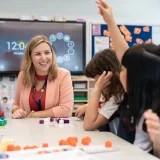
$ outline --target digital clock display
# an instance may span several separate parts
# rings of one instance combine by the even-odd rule
[[[47,36],[52,44],[53,48],[55,49],[58,65],[71,71],[72,74],[82,74],[85,66],[85,56],[86,58],[85,49],[85,23],[75,22],[65,22],[61,23],[51,22],[30,21],[8,20],[0,20],[0,74],[7,73],[17,72],[20,70],[20,66],[22,61],[23,54],[29,40],[34,36],[40,34]]]
[[[8,51],[10,50],[15,51],[24,51],[24,50],[26,47],[27,43],[20,41],[22,42],[14,42],[16,41],[11,42],[7,41],[9,42],[5,42],[7,43]]]

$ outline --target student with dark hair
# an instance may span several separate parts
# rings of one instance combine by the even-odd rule
[[[90,78],[94,78],[96,81],[92,94],[87,105],[81,107],[83,108],[82,110],[80,105],[79,108],[76,113],[77,117],[81,117],[80,116],[85,114],[84,121],[84,125],[83,125],[85,130],[91,130],[98,129],[103,126],[107,124],[118,108],[119,105],[123,96],[123,88],[119,80],[119,74],[121,70],[121,66],[118,60],[114,51],[110,49],[106,49],[104,50],[99,52],[95,54],[95,55],[91,60],[86,67],[85,71],[85,75]],[[104,100],[104,104],[101,109],[97,108],[99,107],[100,98],[102,94]]]
[[[160,99],[159,101],[160,93],[160,69],[159,71],[160,65],[160,58],[155,55],[154,56],[154,52],[149,53],[151,52],[149,50],[154,47],[155,51],[158,46],[150,44],[144,44],[140,45],[134,46],[127,50],[124,55],[122,59],[122,64],[125,71],[121,73],[121,82],[122,82],[126,92],[127,92],[127,98],[128,100],[126,106],[123,108],[121,108],[123,113],[123,120],[126,126],[128,126],[131,130],[135,130],[134,144],[140,145],[142,149],[150,151],[152,147],[151,146],[151,145],[148,133],[146,132],[143,114],[146,110],[150,108],[159,115],[160,115]],[[125,83],[124,79],[123,75],[125,75],[127,80]],[[119,134],[122,138],[124,136],[120,134]],[[118,132],[121,133],[123,132]]]
[[[120,79],[122,84],[124,88],[127,93],[125,97],[125,101],[121,107],[121,115],[118,135],[123,138],[133,143],[138,146],[142,149],[146,151],[152,151],[152,144],[150,140],[149,136],[145,129],[144,117],[143,114],[146,110],[150,108],[160,116],[160,82],[159,84],[160,78],[160,57],[159,59],[160,51],[160,47],[156,45],[152,44],[143,44],[134,46],[129,48],[127,44],[119,30],[112,14],[111,7],[107,3],[102,0],[97,0],[98,8],[100,13],[103,17],[104,21],[108,24],[108,28],[111,36],[115,51],[119,60],[122,64],[122,70],[120,74]]]

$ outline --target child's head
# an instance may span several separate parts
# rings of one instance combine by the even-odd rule
[[[8,99],[7,97],[3,97],[2,99],[3,103],[7,103]]]
[[[129,108],[128,111],[128,117],[134,117],[136,124],[146,109],[151,108],[156,112],[160,112],[160,56],[159,58],[160,52],[160,46],[155,45],[151,44],[140,44],[142,45],[137,45],[132,47],[127,50],[122,59],[122,64],[126,69],[126,74],[125,76],[123,75],[120,76],[122,84],[126,87],[125,90],[127,91],[128,97]],[[124,78],[122,81],[122,79],[126,76],[126,81]]]
[[[121,66],[118,60],[114,51],[110,49],[106,49],[104,50],[99,52],[95,54],[95,55],[87,65],[85,70],[85,74],[87,77],[94,78],[101,75],[104,72],[102,71],[106,71],[106,73],[109,71],[111,71],[113,74],[111,81],[111,84],[106,88],[108,89],[103,91],[103,96],[107,99],[114,95],[116,98],[117,102],[120,102],[121,96],[123,92],[123,89],[121,84],[119,80],[119,74],[121,70]]]

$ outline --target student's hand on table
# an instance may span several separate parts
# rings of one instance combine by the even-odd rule
[[[111,8],[108,3],[107,3],[103,0],[96,0],[97,6],[99,11],[99,15],[100,13],[101,15],[106,23],[107,23],[111,20],[113,19],[112,9]]]
[[[99,90],[101,92],[106,88],[108,87],[106,86],[109,86],[111,82],[110,81],[112,77],[113,73],[112,75],[112,72],[108,72],[107,75],[105,70],[100,77],[98,79],[95,84],[94,88],[95,90]]]
[[[15,110],[12,114],[12,118],[17,119],[24,118],[28,115],[27,114],[24,110],[20,109]]]
[[[156,113],[154,113],[150,110],[149,110],[145,112],[144,115],[144,116],[146,120],[147,130],[152,141],[154,143],[160,144],[160,119]]]
[[[83,106],[79,106],[76,111],[75,116],[83,120],[84,118],[84,117],[86,110],[87,105],[81,105]]]

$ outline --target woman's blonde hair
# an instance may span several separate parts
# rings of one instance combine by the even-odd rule
[[[35,68],[32,62],[31,58],[31,54],[34,48],[38,46],[39,44],[43,43],[47,43],[49,46],[51,50],[53,58],[52,59],[52,63],[49,69],[48,78],[50,80],[54,80],[57,76],[57,65],[55,52],[52,47],[52,45],[46,36],[42,35],[39,35],[35,36],[29,41],[25,50],[25,51],[22,63],[21,69],[23,72],[23,78],[22,76],[23,81],[23,85],[26,87],[34,85],[35,81]]]

